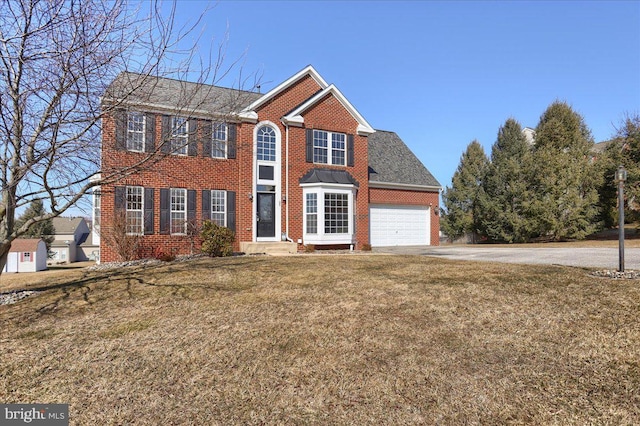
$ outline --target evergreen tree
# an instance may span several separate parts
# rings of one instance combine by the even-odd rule
[[[625,197],[626,201],[625,212],[625,219],[629,222],[640,220],[640,114],[626,117],[598,162],[602,165],[602,183],[599,190],[602,216],[605,226],[610,227],[617,225],[617,185],[614,179],[615,173],[619,165],[623,165],[627,171],[627,180],[625,184]]]
[[[54,240],[55,230],[52,219],[47,219],[35,223],[31,225],[26,233],[21,236],[24,238],[42,238],[45,242],[47,251],[49,251],[51,244]],[[34,218],[43,216],[47,213],[41,200],[34,200],[20,217],[16,220],[15,227],[18,228],[22,227],[26,222]]]
[[[582,239],[599,228],[597,222],[599,211],[597,190],[601,177],[592,161],[591,149],[594,143],[591,134],[582,117],[574,111],[567,103],[556,101],[548,107],[541,117],[537,127],[533,155],[531,184],[535,197],[531,204],[531,212],[535,222],[535,232],[538,236],[552,240],[573,239]]]
[[[529,206],[531,202],[531,196],[529,192],[529,177],[528,172],[531,166],[531,148],[524,135],[520,124],[514,119],[508,119],[503,126],[499,129],[497,139],[492,148],[491,158],[479,197],[478,210],[478,224],[480,234],[487,237],[488,241],[501,242],[525,242],[532,236],[532,224],[529,215]]]
[[[477,231],[477,214],[476,209],[479,193],[487,166],[488,160],[480,143],[475,139],[468,146],[461,158],[459,166],[453,176],[451,187],[446,187],[442,197],[445,210],[441,225],[446,235],[452,241],[470,233],[474,239]]]

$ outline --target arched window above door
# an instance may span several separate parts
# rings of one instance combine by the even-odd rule
[[[260,127],[257,131],[257,160],[264,161],[276,161],[276,150],[277,144],[276,133],[274,129],[267,125],[265,125]]]

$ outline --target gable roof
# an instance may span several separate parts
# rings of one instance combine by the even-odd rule
[[[33,239],[16,239],[11,243],[10,252],[36,252],[39,244],[41,241],[44,243],[42,239],[31,238]]]
[[[442,186],[395,132],[378,130],[368,137],[369,159],[369,187],[409,187],[416,188],[421,187],[427,190],[440,190]]]
[[[329,86],[320,75],[311,65],[309,65],[271,90],[254,101],[240,112],[239,116],[250,121],[257,120],[257,113],[254,111],[279,94],[287,89],[300,80],[307,76],[311,77],[320,87],[322,90]]]
[[[78,217],[74,218],[68,217],[56,217],[52,219],[53,225],[55,229],[56,234],[74,234],[76,230],[84,220],[83,218]]]
[[[109,103],[119,103],[126,99],[126,106],[144,106],[152,109],[170,111],[182,110],[185,114],[190,115],[218,116],[233,115],[262,96],[258,93],[223,87],[202,83],[197,83],[161,77],[157,77],[128,72],[124,72],[119,74],[106,90],[102,101]]]
[[[334,84],[329,85],[311,65],[309,65],[247,106],[244,110],[240,112],[239,117],[247,121],[256,122],[258,118],[257,109],[299,81],[306,77],[311,77],[319,86],[321,90],[296,107],[281,119],[285,124],[297,126],[302,126],[304,123],[303,113],[311,107],[327,96],[333,95],[354,118],[358,123],[357,133],[363,135],[368,135],[375,131],[364,118],[337,88]]]
[[[364,118],[337,88],[335,85],[332,84],[320,91],[293,110],[281,119],[287,124],[301,126],[305,123],[302,114],[327,96],[333,95],[341,104],[354,118],[358,122],[357,133],[361,135],[369,135],[375,132],[375,131]]]

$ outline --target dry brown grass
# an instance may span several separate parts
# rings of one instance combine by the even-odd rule
[[[12,306],[0,306],[2,361],[0,372],[0,402],[70,402],[71,424],[468,424],[640,424],[640,283],[593,278],[582,269],[446,261],[432,258],[373,255],[305,255],[290,257],[247,257],[199,260],[188,264],[169,264],[144,270],[128,269],[110,273],[74,271],[22,286],[46,291]]]

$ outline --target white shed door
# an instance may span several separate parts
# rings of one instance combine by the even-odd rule
[[[430,245],[430,221],[429,208],[425,206],[408,206],[372,205],[370,208],[370,240],[372,246],[395,246],[418,245]]]

